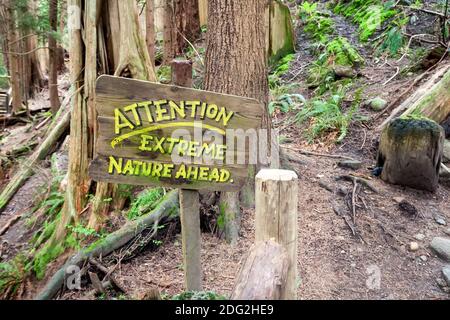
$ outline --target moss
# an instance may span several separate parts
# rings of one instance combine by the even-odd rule
[[[48,264],[60,256],[66,250],[62,244],[52,245],[48,244],[36,254],[33,260],[33,269],[36,274],[36,277],[41,281],[45,276],[46,269]]]
[[[386,129],[390,141],[402,141],[406,137],[414,140],[418,143],[423,140],[424,136],[428,136],[428,134],[432,134],[433,140],[439,140],[442,130],[441,126],[434,121],[419,115],[410,115],[395,119],[391,123]]]

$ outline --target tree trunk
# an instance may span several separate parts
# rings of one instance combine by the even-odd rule
[[[146,39],[147,49],[153,66],[155,66],[155,42],[156,38],[155,31],[154,6],[154,0],[147,0],[146,7]]]
[[[236,285],[231,297],[232,300],[278,300],[282,298],[282,289],[286,284],[289,261],[286,250],[280,245],[271,240],[265,242],[261,242],[251,248],[250,252],[244,263],[236,280]]]
[[[200,36],[200,21],[198,0],[165,0],[164,21],[164,64],[169,64],[171,60],[183,54],[184,50],[189,42],[195,41]]]
[[[20,49],[18,45],[18,37],[16,23],[16,17],[14,7],[14,1],[10,0],[7,5],[8,38],[7,43],[8,41],[10,53],[8,58],[10,67],[9,74],[10,72],[10,80],[12,91],[12,114],[17,113],[22,107],[22,94],[20,74],[20,63],[18,53]]]
[[[88,176],[88,168],[89,162],[94,156],[94,144],[97,130],[96,125],[96,114],[94,101],[95,87],[95,80],[99,74],[107,73],[144,80],[156,81],[155,73],[151,63],[144,39],[140,32],[136,3],[132,1],[106,0],[69,0],[69,7],[70,34],[71,80],[78,92],[72,100],[73,114],[71,126],[68,179],[68,188],[66,194],[66,200],[63,208],[61,221],[52,239],[55,243],[63,239],[67,225],[83,211],[87,202],[86,195],[91,187],[91,182]],[[105,183],[97,183],[95,190],[95,197],[92,204],[88,226],[99,230],[109,210],[109,198],[116,198],[114,191],[118,189],[113,185]],[[81,26],[85,27],[82,37]],[[84,69],[84,77],[79,76]]]
[[[267,60],[265,50],[265,8],[268,1],[260,0],[237,1],[219,0],[209,0],[208,5],[208,28],[206,62],[206,74],[204,84],[205,90],[254,98],[267,105],[268,98]],[[221,197],[221,207],[225,211],[220,213],[226,217],[235,217],[226,221],[225,229],[232,230],[239,227],[240,214],[238,193],[231,193]],[[227,238],[228,242],[236,242],[237,231],[233,231],[228,234],[234,238]],[[270,127],[267,114],[265,120],[265,126]],[[249,181],[253,181],[253,175]],[[254,188],[250,187],[254,193]]]
[[[60,12],[59,23],[59,31],[60,35],[63,35],[65,31],[66,20],[67,4],[67,0],[60,0],[59,3],[60,7],[59,12]],[[66,70],[65,65],[65,51],[62,45],[58,43],[57,50],[57,71],[62,73]]]
[[[56,39],[54,35],[57,31],[58,0],[49,0],[49,17],[50,31],[48,40],[49,48],[49,85],[50,103],[51,109],[54,114],[58,111],[60,107],[60,103],[58,91],[57,70],[58,65],[57,61],[58,57],[58,53]]]

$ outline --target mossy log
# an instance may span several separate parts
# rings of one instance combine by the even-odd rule
[[[56,144],[61,137],[67,130],[69,128],[70,118],[70,112],[66,112],[53,128],[44,141],[31,156],[21,167],[6,186],[0,195],[0,212],[1,212],[17,191],[33,173],[36,165],[39,161],[44,160],[51,150]]]
[[[390,122],[383,131],[381,138],[378,159],[378,166],[383,168],[381,178],[388,183],[411,187],[416,189],[427,190],[433,192],[437,190],[439,179],[439,172],[442,160],[444,139],[444,131],[436,122],[423,118],[421,119],[407,118],[398,118]]]
[[[419,114],[436,122],[440,124],[449,118],[450,114],[450,71],[447,71],[440,81],[433,86],[424,96],[409,107],[407,111],[402,115],[405,116],[416,114],[414,115]]]
[[[233,300],[278,300],[282,298],[282,290],[286,283],[289,265],[289,258],[286,250],[280,245],[270,240],[271,241],[261,242],[255,245],[251,250],[244,264],[236,281],[236,285],[231,298]]]
[[[422,114],[439,123],[441,123],[445,120],[446,116],[435,116],[436,111],[441,110],[443,114],[450,114],[450,103],[442,105],[442,102],[439,102],[438,98],[444,101],[450,101],[450,94],[446,88],[448,88],[450,79],[450,65],[445,65],[445,66],[434,72],[432,76],[425,82],[411,95],[402,103],[392,111],[390,115],[377,129],[377,131],[382,131],[390,121],[404,113],[404,116],[414,113],[421,113],[420,110],[424,111]],[[383,111],[383,113],[389,111],[390,106]]]
[[[153,211],[148,214],[128,223],[116,232],[112,233],[105,238],[80,251],[69,259],[62,268],[55,273],[35,299],[38,300],[48,300],[54,298],[61,289],[65,285],[66,271],[69,267],[80,266],[86,261],[91,258],[95,258],[100,256],[104,257],[116,250],[124,246],[145,230],[152,227],[162,221],[170,221],[179,216],[179,195],[178,190],[173,190],[167,194],[158,206]]]

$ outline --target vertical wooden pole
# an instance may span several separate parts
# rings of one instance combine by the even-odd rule
[[[297,299],[297,288],[296,284],[297,278],[297,236],[298,202],[298,178],[296,173],[292,171],[268,169],[265,169],[260,171],[256,177],[256,242],[263,241],[274,240],[281,245],[285,247],[289,257],[289,264],[286,285],[282,290],[281,298],[284,300],[293,300]]]
[[[187,291],[202,291],[201,253],[201,241],[200,218],[200,203],[198,191],[184,190],[180,190],[180,216],[182,228],[182,237],[183,257],[185,277],[185,285]],[[172,84],[185,87],[192,87],[192,65],[191,61],[183,60],[174,60],[171,62],[172,70]]]

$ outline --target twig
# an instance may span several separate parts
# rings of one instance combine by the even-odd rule
[[[398,75],[400,71],[400,67],[397,67],[396,73],[384,83],[383,84],[384,87],[386,85],[391,81]]]
[[[0,231],[0,236],[2,236],[18,221],[23,217],[21,216],[23,215],[19,214],[10,219],[7,223]]]
[[[102,265],[100,262],[93,258],[90,258],[89,261],[92,264],[98,269],[104,273],[105,273],[105,279],[108,278],[109,278],[114,285],[120,290],[124,293],[126,294],[127,292],[123,287],[115,278],[111,273],[113,273],[109,269]]]
[[[355,235],[356,237],[357,233],[354,227],[349,221],[346,215],[347,214],[342,213],[342,212],[334,203],[333,206],[332,206],[335,213],[339,216],[344,219],[345,222],[350,229],[354,237]]]
[[[289,147],[285,146],[279,146],[282,148],[296,152],[301,153],[299,154],[314,156],[320,157],[324,157],[338,159],[344,159],[352,161],[355,161],[355,159],[350,157],[341,155],[327,154],[312,152],[294,148]]]
[[[411,36],[407,45],[405,49],[405,51],[401,58],[397,60],[397,63],[401,62],[406,56],[408,53],[408,52],[413,40],[417,37],[421,36],[425,36],[428,34],[416,34]]]
[[[378,194],[380,192],[374,187],[373,187],[371,183],[365,179],[351,175],[342,175],[344,176],[339,176],[335,179],[338,180],[343,180],[347,181],[352,182],[355,180],[362,185],[366,187],[372,191],[373,192]]]
[[[353,224],[356,225],[356,193],[358,185],[356,178],[353,178],[353,185],[354,185],[352,193],[352,208],[353,220]]]
[[[194,51],[198,57],[203,67],[205,66],[203,58],[201,56],[193,44],[178,30],[177,31],[183,38],[191,47]]]

